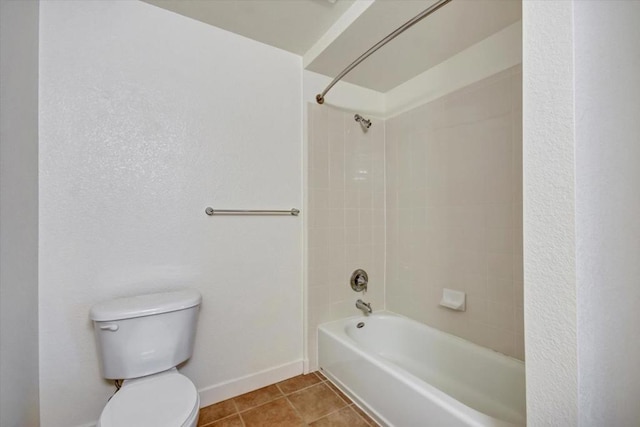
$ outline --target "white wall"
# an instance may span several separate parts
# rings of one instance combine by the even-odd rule
[[[577,364],[574,190],[574,153],[573,64],[572,3],[564,1],[525,1],[523,5],[523,158],[524,202],[524,278],[525,346],[528,426],[572,426],[577,424]]]
[[[640,322],[639,304],[640,250],[640,166],[639,124],[640,62],[639,39],[640,1],[581,1],[526,1],[524,5],[524,65],[525,296],[528,426],[600,426],[604,425],[635,426],[640,419],[640,375],[637,366],[640,354],[637,326]]]
[[[42,426],[72,426],[96,420],[114,387],[101,379],[88,311],[92,304],[112,297],[185,287],[198,289],[204,296],[194,357],[181,369],[201,389],[202,405],[299,373],[302,369],[302,236],[301,217],[207,217],[204,208],[290,208],[302,205],[301,58],[141,2],[92,2],[58,1],[41,3],[40,110],[40,377]]]
[[[576,213],[578,340],[579,421],[581,426],[631,426],[640,424],[640,408],[638,404],[640,393],[640,339],[637,329],[640,324],[640,168],[640,77],[640,1],[615,2],[607,1],[575,1],[574,6],[575,32],[576,185]]]
[[[37,426],[39,422],[38,383],[38,22],[38,1],[28,2],[0,0],[0,219],[0,425],[4,427],[26,427]]]

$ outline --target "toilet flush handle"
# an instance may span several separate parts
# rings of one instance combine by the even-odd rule
[[[115,324],[111,324],[107,325],[101,325],[100,328],[102,330],[108,330],[114,332],[118,330],[119,328],[119,326]]]

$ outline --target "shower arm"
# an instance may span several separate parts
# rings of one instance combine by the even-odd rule
[[[316,95],[316,100],[318,104],[324,104],[324,97],[335,84],[339,81],[354,68],[376,51],[403,32],[434,12],[452,0],[438,0],[438,1],[411,19],[391,33],[377,43],[354,61],[339,74],[333,80],[324,90],[321,94]]]

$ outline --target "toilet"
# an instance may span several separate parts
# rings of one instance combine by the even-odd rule
[[[101,413],[97,427],[193,427],[197,425],[200,399],[195,385],[185,376],[178,372],[177,366],[191,357],[193,350],[198,313],[202,296],[195,290],[183,290],[115,299],[95,304],[90,311],[90,317],[93,321],[102,375],[107,379],[124,380],[121,387],[108,402]]]

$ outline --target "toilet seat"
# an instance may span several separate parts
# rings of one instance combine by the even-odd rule
[[[199,395],[194,385],[188,378],[174,370],[167,372],[125,382],[121,389],[112,397],[103,410],[97,427],[185,427],[194,425],[197,420],[199,408]]]

